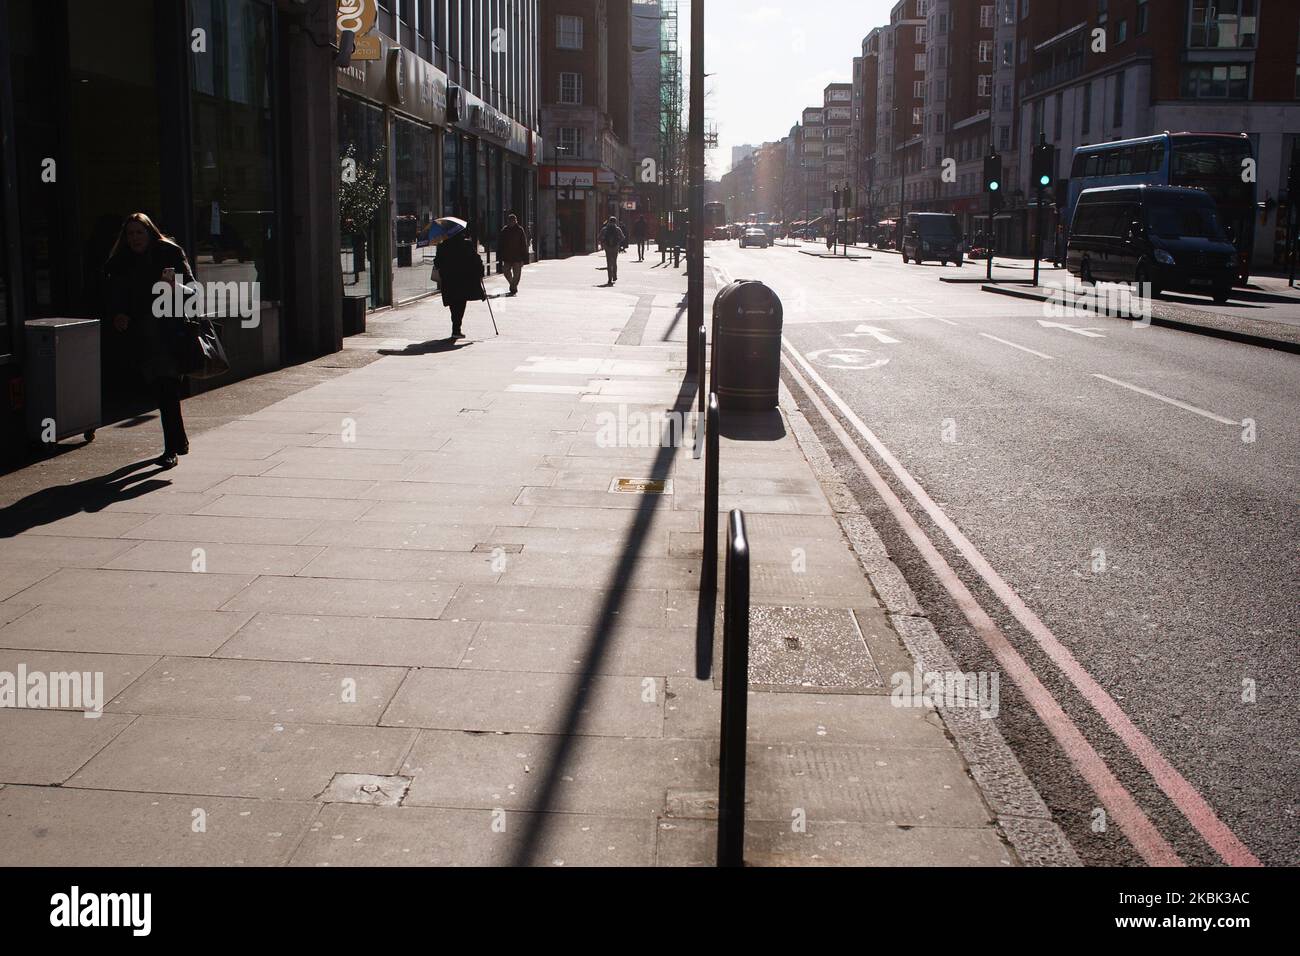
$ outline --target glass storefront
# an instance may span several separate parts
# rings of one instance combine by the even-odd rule
[[[274,131],[272,109],[272,29],[270,8],[256,0],[190,0],[191,28],[206,30],[208,50],[191,54],[191,139],[193,250],[196,275],[203,282],[237,283],[243,303],[278,304],[281,297],[279,239],[277,232]],[[261,314],[223,324],[227,350],[256,352],[258,343],[275,330],[262,327]],[[240,342],[235,337],[256,337],[256,342]]]
[[[388,165],[383,109],[341,92],[338,98],[338,138],[342,171],[339,191],[341,255],[344,295],[367,297],[370,309],[389,304],[388,238],[389,234]]]
[[[437,215],[440,185],[437,173],[436,133],[431,127],[395,115],[393,119],[394,186],[393,191],[394,222],[393,301],[400,303],[434,291],[436,286],[431,277],[435,248],[429,240],[431,226]]]

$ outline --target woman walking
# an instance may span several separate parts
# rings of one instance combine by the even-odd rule
[[[451,309],[452,329],[451,339],[463,338],[462,325],[468,301],[486,300],[486,294],[483,287],[484,267],[473,238],[466,230],[440,243],[435,258],[435,266],[444,305]]]
[[[165,469],[176,467],[177,456],[188,454],[189,448],[181,412],[181,395],[184,374],[182,362],[186,340],[184,316],[155,316],[155,285],[160,282],[172,285],[179,279],[188,285],[194,278],[185,253],[173,239],[164,235],[146,214],[138,212],[126,217],[105,267],[109,311],[116,331],[127,337],[128,347],[145,382],[152,387],[164,432],[164,450],[156,464]]]

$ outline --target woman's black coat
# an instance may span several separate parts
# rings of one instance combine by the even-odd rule
[[[162,378],[179,378],[183,374],[181,360],[186,342],[184,319],[182,315],[158,317],[154,315],[155,284],[161,281],[164,268],[174,268],[178,280],[188,285],[195,281],[187,259],[181,248],[168,243],[155,241],[143,253],[137,254],[125,248],[109,260],[105,267],[107,294],[107,323],[111,326],[114,315],[125,314],[130,319],[126,334],[130,348],[146,381]]]
[[[485,299],[482,281],[485,271],[473,239],[462,233],[439,245],[435,258],[435,267],[438,272],[443,303],[447,306]]]

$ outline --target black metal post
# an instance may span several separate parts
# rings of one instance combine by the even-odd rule
[[[993,251],[995,243],[994,238],[995,233],[994,228],[994,200],[992,191],[988,191],[988,220],[989,224],[987,245],[985,250],[987,255],[986,280],[992,282],[992,271]]]
[[[731,510],[729,524],[724,604],[722,699],[721,704],[717,864],[720,868],[743,866],[744,843],[749,633],[749,552],[743,511]]]
[[[706,420],[703,547],[702,588],[711,588],[716,586],[719,508],[719,449],[720,406],[716,394],[710,393],[708,397]]]
[[[702,324],[698,327],[697,342],[697,353],[699,360],[697,364],[697,386],[698,408],[701,415],[706,411],[706,364],[704,360],[707,347],[707,334],[706,327]]]
[[[688,281],[688,329],[699,329],[704,323],[704,275],[705,137],[704,133],[705,21],[705,0],[691,0],[691,62],[689,128],[689,173],[690,195],[689,249],[687,255]],[[688,372],[702,363],[703,357],[696,349],[697,342],[688,340]]]
[[[1297,248],[1296,225],[1297,218],[1296,213],[1296,204],[1300,197],[1288,196],[1288,228],[1287,232],[1290,263],[1288,286],[1293,288],[1295,283]]]
[[[1036,219],[1034,243],[1033,280],[1033,285],[1037,286],[1039,282],[1040,256],[1044,225],[1044,190],[1040,184],[1036,189],[1037,200]]]

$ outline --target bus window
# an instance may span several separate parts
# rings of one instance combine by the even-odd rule
[[[1099,153],[1092,153],[1087,156],[1087,170],[1086,175],[1089,177],[1095,177],[1100,175],[1102,163],[1103,154]]]
[[[1115,151],[1115,166],[1113,172],[1114,175],[1129,175],[1133,170],[1133,160],[1135,151],[1135,147],[1129,147]]]
[[[1153,148],[1158,148],[1156,144],[1141,143],[1136,146],[1133,162],[1132,171],[1136,176],[1153,172],[1159,167],[1151,164]]]
[[[1085,170],[1089,155],[1081,153],[1074,157],[1071,170],[1071,177],[1076,179],[1081,178],[1086,175]]]

